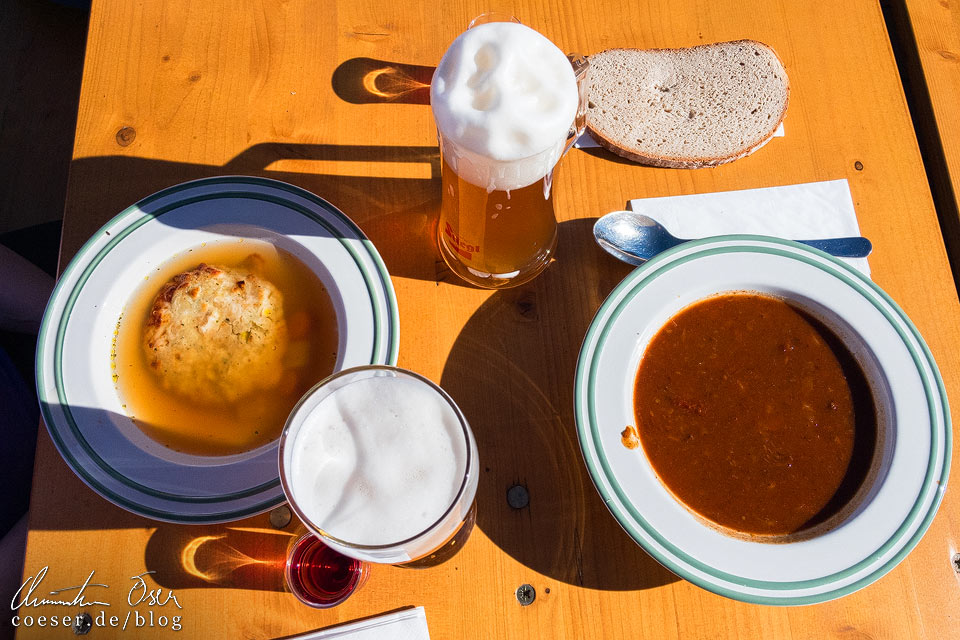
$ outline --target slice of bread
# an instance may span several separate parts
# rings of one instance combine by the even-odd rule
[[[741,158],[760,148],[771,138],[785,115],[789,96],[789,82],[782,62],[770,47],[751,39],[691,47],[687,49],[611,49],[589,56],[587,128],[600,145],[622,156],[640,163],[663,167],[692,168],[715,166]]]

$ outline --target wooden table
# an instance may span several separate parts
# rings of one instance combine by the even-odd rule
[[[924,153],[931,188],[939,215],[955,278],[960,274],[960,112],[955,107],[960,88],[960,6],[945,0],[896,0],[888,3],[887,12],[890,17],[891,37],[900,44],[900,63],[921,147]]]
[[[601,301],[629,271],[593,245],[590,220],[636,197],[704,192],[848,178],[864,234],[874,241],[873,276],[912,317],[938,359],[950,398],[960,398],[960,307],[879,6],[865,1],[832,6],[783,0],[659,0],[579,4],[557,0],[479,3],[317,2],[294,0],[231,2],[96,0],[93,6],[63,235],[63,265],[91,233],[123,207],[156,190],[183,180],[227,173],[259,174],[290,181],[327,198],[356,220],[381,251],[396,286],[402,328],[399,364],[436,379],[458,400],[477,433],[483,469],[477,525],[464,551],[443,565],[422,571],[378,566],[362,591],[332,611],[311,611],[279,588],[278,562],[295,525],[276,531],[266,515],[222,526],[173,526],[130,515],[91,492],[70,472],[41,429],[24,575],[33,576],[46,565],[49,585],[79,585],[93,569],[122,620],[132,577],[149,570],[148,585],[173,590],[183,607],[180,637],[276,638],[412,605],[424,605],[433,638],[731,637],[748,638],[943,638],[952,635],[960,592],[950,558],[958,545],[958,494],[950,491],[924,540],[896,570],[858,593],[828,604],[788,609],[746,605],[715,596],[673,576],[642,551],[609,515],[586,473],[576,440],[571,401],[575,363],[582,336]],[[439,204],[436,138],[423,84],[446,47],[472,17],[488,9],[513,13],[567,50],[589,53],[616,46],[669,47],[748,37],[772,44],[785,62],[793,88],[785,135],[750,157],[711,171],[658,170],[621,162],[604,153],[571,152],[554,182],[561,235],[557,263],[527,287],[496,293],[461,286],[441,267],[431,238]],[[168,637],[169,628],[137,631],[94,628],[93,637]],[[506,490],[517,482],[529,488],[530,505],[515,512],[505,501]],[[526,582],[539,594],[532,606],[520,607],[514,591]],[[32,628],[21,637],[54,637],[53,631]],[[63,613],[49,606],[32,613]]]

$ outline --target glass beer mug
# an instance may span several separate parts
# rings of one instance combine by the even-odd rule
[[[320,382],[305,394],[291,412],[279,441],[280,482],[290,507],[307,529],[337,554],[365,562],[427,567],[432,556],[446,557],[448,543],[464,544],[475,519],[475,498],[479,481],[479,455],[476,440],[466,419],[452,398],[431,380],[413,372],[386,365],[365,365],[337,372]],[[344,568],[344,577],[352,574]]]
[[[431,103],[437,126],[441,157],[442,202],[438,228],[439,251],[450,269],[464,280],[483,288],[510,288],[531,280],[548,266],[557,245],[558,227],[554,212],[552,186],[556,165],[585,128],[587,59],[578,55],[566,56],[545,37],[512,19],[480,17],[451,45],[437,69],[431,88]]]

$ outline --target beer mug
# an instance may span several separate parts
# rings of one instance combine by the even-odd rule
[[[556,165],[585,129],[587,59],[578,55],[565,55],[544,37],[513,19],[504,21],[480,17],[451,45],[438,66],[431,87],[431,104],[437,125],[441,159],[442,202],[437,234],[440,253],[451,270],[463,279],[482,288],[510,288],[531,280],[547,267],[557,246],[558,227],[554,212],[552,186]]]
[[[279,465],[281,485],[291,508],[308,530],[336,553],[364,562],[426,566],[446,560],[464,544],[475,521],[475,497],[479,481],[478,447],[469,423],[452,398],[432,381],[411,371],[384,365],[366,365],[337,372],[311,388],[292,410],[279,441]],[[340,573],[343,585],[349,586],[352,574],[346,568]],[[295,593],[297,584],[288,568],[288,582]]]

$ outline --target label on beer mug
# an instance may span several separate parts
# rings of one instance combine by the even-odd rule
[[[474,245],[464,242],[454,230],[450,223],[446,222],[444,226],[444,234],[449,238],[451,248],[458,254],[466,260],[471,260],[473,253],[480,250],[479,245]]]

